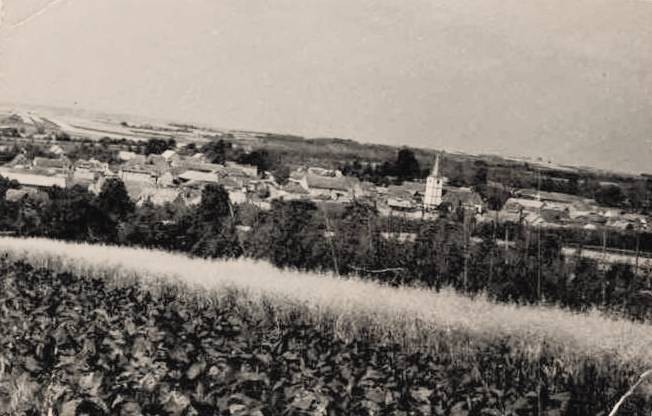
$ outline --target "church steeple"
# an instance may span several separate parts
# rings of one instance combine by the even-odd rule
[[[444,179],[439,172],[439,161],[440,155],[438,152],[436,155],[434,164],[431,172],[426,181],[426,188],[423,203],[426,210],[434,209],[440,205],[442,201]]]
[[[439,153],[436,153],[435,161],[430,176],[432,176],[436,178],[439,177]]]

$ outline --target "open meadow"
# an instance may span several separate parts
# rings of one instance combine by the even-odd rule
[[[66,243],[43,239],[0,238],[0,252],[6,254],[2,263],[0,378],[0,398],[11,412],[74,414],[73,408],[92,409],[85,414],[430,414],[479,415],[518,414],[605,414],[652,361],[652,328],[645,324],[603,316],[598,313],[578,314],[554,308],[497,304],[480,297],[471,299],[446,290],[439,292],[410,287],[395,288],[356,279],[280,270],[265,263],[246,260],[213,261],[153,250]],[[645,409],[649,404],[643,387],[622,408]],[[26,398],[39,396],[38,404]]]

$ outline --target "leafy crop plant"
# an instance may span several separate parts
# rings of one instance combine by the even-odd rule
[[[0,295],[0,409],[7,414],[100,414],[317,415],[321,414],[388,415],[434,415],[607,414],[650,359],[652,334],[647,325],[592,314],[574,314],[552,308],[499,305],[483,299],[468,299],[448,291],[437,293],[415,287],[392,288],[366,281],[279,270],[266,264],[242,260],[227,262],[194,259],[159,251],[73,244],[37,239],[2,238],[0,250],[8,254],[0,265],[2,291]],[[650,411],[642,385],[639,393],[630,396],[621,411]]]

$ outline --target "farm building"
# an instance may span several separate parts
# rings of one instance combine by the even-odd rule
[[[10,180],[14,180],[24,187],[30,187],[38,189],[42,189],[57,186],[63,188],[65,188],[67,184],[65,176],[51,175],[36,174],[28,170],[20,170],[16,169],[0,168],[0,175]]]

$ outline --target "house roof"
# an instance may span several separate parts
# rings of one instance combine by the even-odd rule
[[[124,185],[131,200],[137,201],[141,195],[145,192],[149,192],[148,189],[156,189],[152,185],[147,183],[135,181],[124,181]]]
[[[289,182],[280,189],[288,193],[301,194],[308,194],[308,190],[307,192],[302,186],[295,182]]]
[[[47,187],[58,186],[62,188],[66,187],[66,181],[65,177],[49,175],[41,175],[30,173],[28,171],[7,169],[5,168],[0,168],[0,175],[8,179],[17,181],[22,185],[28,186]]]
[[[167,188],[153,188],[144,188],[138,196],[137,201],[141,203],[148,201],[155,205],[163,205],[169,202],[173,202],[179,197],[180,193],[179,189]]]
[[[234,179],[234,178],[227,176],[219,178],[219,183],[226,188],[240,188],[242,187],[241,183]]]
[[[406,199],[394,198],[388,198],[387,202],[388,206],[395,208],[410,209],[415,208],[416,205],[411,201]]]
[[[515,192],[519,197],[530,199],[545,201],[557,202],[570,203],[584,199],[575,195],[553,192],[539,191],[535,189],[521,189]]]
[[[33,161],[33,165],[36,166],[46,168],[59,168],[64,169],[69,162],[67,159],[59,158],[61,159],[55,159],[40,157],[36,157]]]
[[[10,162],[5,165],[9,166],[24,165],[29,165],[30,163],[29,159],[23,154],[22,153],[17,155],[10,161]]]
[[[540,224],[545,222],[544,218],[540,215],[536,213],[533,212],[529,212],[524,215],[523,219],[528,223],[533,225]]]
[[[173,166],[177,166],[182,167],[188,170],[196,171],[209,172],[216,172],[221,171],[224,165],[203,162],[195,160],[191,158],[187,158],[182,160],[172,162]]]
[[[520,198],[509,198],[504,205],[504,210],[517,209],[523,208],[528,209],[538,209],[543,207],[543,202],[535,200]]]
[[[129,159],[126,160],[125,165],[127,166],[131,166],[142,165],[146,164],[147,158],[143,155],[135,155]]]
[[[306,174],[306,180],[309,188],[318,189],[336,190],[343,191],[351,191],[352,185],[349,178],[341,177],[328,177],[317,175],[310,174]]]
[[[36,190],[32,188],[24,188],[20,189],[8,189],[6,193],[5,198],[7,201],[11,201],[15,202],[20,200],[25,197],[36,197],[40,199],[47,200],[48,198],[47,193]]]
[[[479,205],[483,204],[482,199],[479,194],[470,190],[464,189],[450,189],[442,196],[442,202],[447,202],[453,205]]]
[[[192,170],[187,170],[179,175],[179,179],[180,178],[186,181],[208,182],[211,183],[218,183],[218,177],[215,173],[207,172]]]
[[[400,185],[391,185],[387,187],[385,192],[388,196],[396,198],[411,199],[417,194],[425,194],[425,184],[414,182],[405,182]]]
[[[48,150],[49,152],[57,154],[63,154],[65,153],[63,149],[60,146],[56,145],[52,145]]]
[[[171,158],[177,155],[177,154],[175,151],[171,150],[166,150],[160,155],[166,160]]]
[[[129,151],[119,151],[118,154],[118,158],[123,161],[127,161],[132,159],[137,156],[137,154],[133,152]]]

